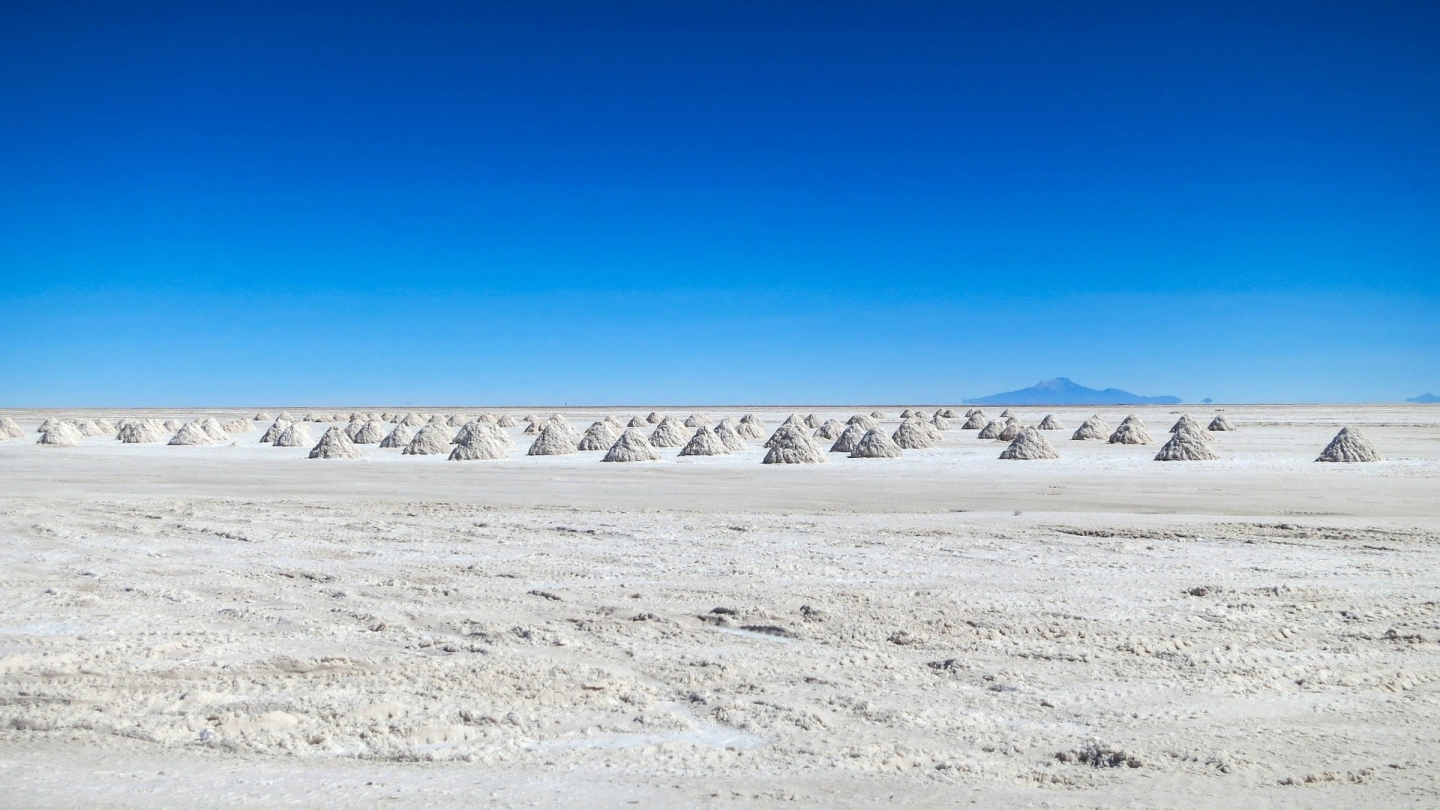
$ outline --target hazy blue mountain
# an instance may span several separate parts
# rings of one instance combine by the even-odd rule
[[[1415,403],[1430,404],[1440,403],[1440,396],[1431,393],[1427,393],[1419,396],[1407,399],[1407,402]]]
[[[965,404],[976,405],[1117,405],[1178,404],[1182,400],[1173,396],[1146,397],[1115,388],[1096,390],[1078,384],[1067,378],[1061,377],[1041,382],[1029,388],[978,398],[965,400]]]

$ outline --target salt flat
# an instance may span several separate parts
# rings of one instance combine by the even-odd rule
[[[1069,433],[1097,408],[1014,409],[1028,424],[1053,411],[1067,429],[1048,434],[1059,461],[998,461],[1001,444],[951,429],[942,444],[895,459],[832,459],[821,466],[765,467],[758,440],[745,454],[604,465],[598,453],[526,458],[527,435],[511,460],[460,463],[363,446],[364,461],[307,460],[307,448],[269,448],[253,432],[213,446],[126,445],[98,436],[73,449],[36,446],[33,430],[50,412],[11,412],[28,437],[0,443],[0,807],[362,805],[756,806],[985,805],[1185,807],[1434,806],[1440,802],[1440,412],[1432,406],[1227,406],[1235,432],[1216,436],[1219,461],[1154,463],[1157,447],[1068,441]],[[1386,459],[1375,464],[1316,464],[1313,459],[1342,425],[1361,427]],[[1098,408],[1112,425],[1134,411],[1158,439],[1182,411],[1208,422],[1211,408]],[[665,408],[678,416],[758,411],[772,429],[792,410],[840,419],[875,406],[796,409]],[[561,409],[581,429],[605,410]]]

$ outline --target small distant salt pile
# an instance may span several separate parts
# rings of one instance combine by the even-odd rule
[[[616,414],[608,414],[602,419],[613,426],[615,429],[617,440],[619,434],[625,429],[626,425],[623,418]]]
[[[403,448],[407,446],[413,440],[413,432],[410,427],[401,424],[397,424],[390,433],[381,441],[379,446],[386,449]]]
[[[880,428],[874,428],[867,431],[858,442],[848,457],[853,458],[893,458],[903,456],[903,450],[897,443]]]
[[[280,434],[272,443],[272,447],[300,447],[312,445],[313,440],[308,430],[303,423],[288,423]]]
[[[309,451],[308,459],[362,459],[363,455],[349,437],[344,430],[338,427],[331,426],[322,436],[319,442]]]
[[[126,422],[117,432],[117,440],[123,443],[152,443],[164,440],[166,435],[162,426],[154,420],[143,419]]]
[[[683,456],[712,456],[729,454],[729,450],[724,444],[708,426],[700,426],[690,440],[682,449],[678,455]]]
[[[324,419],[318,414],[314,412],[308,412],[302,416],[301,421],[313,423],[324,421]]]
[[[650,445],[644,434],[639,429],[631,428],[624,431],[602,460],[604,462],[636,462],[657,461],[661,460],[661,455],[657,449]]]
[[[282,420],[288,423],[293,423],[295,420],[293,416],[287,411],[283,411],[275,418],[278,420]]]
[[[1046,431],[1063,430],[1065,426],[1057,420],[1053,414],[1050,414],[1045,416],[1037,426],[1038,430]]]
[[[680,424],[672,417],[667,416],[659,423],[649,437],[649,443],[654,447],[682,447],[687,443],[688,437]]]
[[[290,424],[277,419],[273,422],[260,439],[260,443],[271,443],[277,439]]]
[[[766,434],[765,426],[762,420],[756,415],[752,413],[742,416],[738,423],[737,431],[743,438],[750,439],[757,439],[764,438]]]
[[[541,421],[528,421],[526,426],[522,431],[522,435],[538,435],[543,429]]]
[[[836,439],[844,432],[846,426],[841,423],[837,420],[832,419],[827,421],[816,429],[813,435],[815,439],[823,439],[829,441]]]
[[[74,447],[80,445],[84,437],[75,426],[67,422],[55,422],[50,429],[41,434],[37,444],[45,446],[60,447]]]
[[[389,412],[383,412],[381,415],[381,421],[391,424],[394,424],[399,419],[399,415]]]
[[[381,414],[373,412],[369,412],[364,415],[365,421],[369,422],[373,421],[380,422],[384,421],[383,417]]]
[[[383,423],[377,420],[365,422],[363,426],[360,430],[356,431],[352,438],[353,443],[357,444],[377,444],[385,438]]]
[[[469,421],[462,414],[450,414],[447,419],[448,426],[457,428],[461,427]]]
[[[408,427],[419,427],[425,424],[425,420],[421,418],[419,414],[412,412],[403,416],[400,423]]]
[[[951,423],[937,411],[930,420],[930,424],[934,426],[938,430],[942,431],[951,429]]]
[[[941,417],[947,419],[955,419],[959,418],[954,410],[950,408],[944,408],[936,413]]]
[[[900,415],[900,420],[907,420],[913,418],[914,414],[912,410],[908,408],[905,408]]]
[[[1107,440],[1112,431],[1104,419],[1098,415],[1094,415],[1084,421],[1080,427],[1072,435],[1071,440]]]
[[[886,414],[884,412],[877,410],[871,412],[870,417],[877,420],[883,420],[887,418]]]
[[[467,431],[462,431],[462,437],[448,457],[450,461],[492,460],[508,458],[513,443],[507,446],[508,436],[489,423],[475,423],[477,427]],[[506,441],[501,440],[502,435]]]
[[[168,443],[171,446],[209,445],[215,441],[204,429],[201,423],[192,421],[184,424]]]
[[[206,417],[198,422],[200,427],[213,441],[223,441],[228,440],[229,436],[225,432],[218,420],[213,417]]]
[[[578,451],[607,451],[619,438],[619,432],[611,422],[604,420],[600,420],[592,424],[578,443]]]
[[[1007,424],[1000,420],[991,420],[985,424],[978,434],[978,439],[996,439]]]
[[[48,432],[54,429],[59,425],[63,423],[63,420],[62,420],[53,417],[45,419],[37,429],[36,433],[43,433]]]
[[[803,429],[794,425],[782,425],[767,443],[770,448],[763,461],[764,464],[804,464],[825,462],[825,455],[806,433]]]
[[[1170,429],[1169,432],[1173,434],[1177,432],[1184,427],[1189,427],[1196,430],[1200,430],[1200,425],[1192,418],[1187,414],[1183,414]]]
[[[1219,458],[1218,454],[1212,449],[1210,437],[1191,422],[1180,426],[1155,457],[1155,461],[1183,461],[1214,460]]]
[[[858,443],[867,433],[869,429],[865,428],[858,424],[850,424],[841,434],[830,448],[830,452],[839,452],[848,453],[853,452]]]
[[[866,430],[872,429],[879,426],[876,418],[862,414],[858,414],[849,418],[846,424],[850,426],[856,426]]]
[[[447,429],[439,425],[424,424],[415,434],[411,440],[402,451],[402,455],[433,455],[446,454],[449,449],[451,435]]]
[[[258,421],[262,422],[267,421],[272,421],[273,417],[267,412],[259,412],[253,417],[253,421]]]
[[[576,453],[578,449],[577,444],[563,426],[555,422],[548,422],[544,427],[527,452],[528,456],[564,455]]]
[[[639,416],[635,416],[627,423],[626,428],[645,428],[649,427],[649,423],[644,418]]]
[[[663,417],[656,412],[653,411],[647,415],[646,420],[648,424],[657,424],[661,422]]]
[[[923,421],[927,421],[931,416],[924,411],[916,409],[912,414],[912,418]]]
[[[73,424],[83,437],[92,437],[105,435],[96,422],[90,419],[80,419]]]
[[[1143,421],[1132,415],[1127,417],[1111,435],[1108,440],[1109,444],[1144,445],[1152,444],[1154,440],[1150,435]]]
[[[738,422],[731,418],[725,418],[715,426],[714,432],[729,451],[734,452],[749,450],[748,445],[738,430]]]
[[[1031,460],[1056,459],[1060,457],[1055,448],[1051,445],[1038,428],[1023,428],[999,456],[1003,460]]]
[[[697,413],[690,416],[684,422],[684,427],[695,428],[712,424],[712,421],[706,416]]]
[[[926,423],[914,419],[902,421],[892,437],[896,445],[904,449],[925,449],[933,446],[933,441],[929,433],[924,429]]]
[[[973,410],[966,416],[966,420],[961,427],[962,430],[979,430],[984,428],[988,422],[982,410]]]
[[[544,424],[549,425],[555,425],[560,429],[571,444],[577,445],[582,438],[582,434],[572,426],[568,422],[561,414],[555,414]]]
[[[347,437],[353,441],[358,434],[364,427],[366,423],[361,421],[349,421],[342,430],[346,433]]]
[[[1316,462],[1334,462],[1343,463],[1366,462],[1377,462],[1383,459],[1360,430],[1346,426],[1337,434],[1317,458]]]
[[[1213,432],[1223,432],[1234,431],[1235,427],[1226,418],[1223,414],[1215,416],[1206,429]]]
[[[519,422],[509,413],[500,415],[496,423],[500,428],[512,428],[517,426]]]
[[[1001,419],[1005,419],[1013,417],[1015,415],[1008,409],[1006,409],[1001,412],[999,416]]]
[[[8,417],[0,418],[0,439],[23,438],[24,432],[14,420]]]
[[[815,429],[820,427],[825,423],[816,413],[811,413],[804,418],[804,423],[807,428]]]
[[[1017,419],[1013,417],[1007,419],[1003,427],[996,437],[997,440],[1004,441],[1012,441],[1017,438],[1025,428],[1024,425]]]
[[[250,432],[254,430],[253,424],[249,420],[243,419],[236,419],[221,425],[222,430],[228,434],[236,434]]]

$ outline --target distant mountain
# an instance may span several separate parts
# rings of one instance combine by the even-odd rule
[[[1407,399],[1407,402],[1426,404],[1431,404],[1440,403],[1440,396],[1431,393],[1427,393],[1416,397]]]
[[[1115,388],[1096,390],[1078,384],[1063,377],[1038,383],[1030,388],[979,398],[965,400],[965,404],[976,405],[1117,405],[1178,404],[1182,400],[1173,396],[1145,397]]]

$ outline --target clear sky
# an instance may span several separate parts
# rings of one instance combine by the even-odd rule
[[[1440,387],[1440,3],[1097,3],[379,3],[334,3],[0,3],[0,407],[109,405],[955,402],[1063,375],[1090,386],[1227,401],[1395,401]]]

